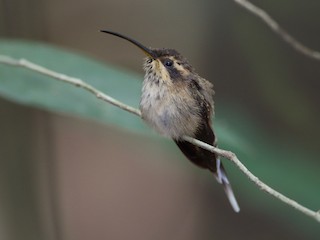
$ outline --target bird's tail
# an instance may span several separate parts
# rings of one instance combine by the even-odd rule
[[[216,172],[214,172],[214,175],[219,183],[222,184],[225,192],[231,205],[235,212],[239,212],[240,210],[240,208],[237,201],[235,197],[230,183],[227,177],[226,172],[219,158],[216,161]]]

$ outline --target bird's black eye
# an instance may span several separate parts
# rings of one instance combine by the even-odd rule
[[[165,61],[165,65],[169,67],[173,65],[173,61],[169,59],[168,59],[166,60]]]
[[[149,64],[153,61],[150,57],[147,61],[148,64],[149,62]]]

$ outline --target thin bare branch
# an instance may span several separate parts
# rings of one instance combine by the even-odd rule
[[[235,2],[243,7],[253,14],[258,17],[264,22],[277,34],[286,42],[297,51],[308,57],[318,60],[320,60],[320,52],[314,50],[304,45],[293,37],[274,20],[270,15],[260,8],[256,6],[250,2],[246,0],[234,0]]]
[[[249,179],[251,181],[257,185],[261,190],[266,192],[271,195],[294,208],[308,216],[315,219],[316,221],[320,222],[320,211],[316,212],[309,209],[301,205],[295,201],[291,199],[276,191],[261,181],[246,168],[237,157],[233,152],[228,151],[216,148],[210,145],[196,139],[189,137],[185,136],[184,139],[185,140],[189,142],[202,148],[215,153],[223,157],[228,159],[236,165]]]
[[[0,55],[0,63],[18,67],[23,67],[34,71],[39,73],[53,78],[76,86],[84,89],[95,95],[98,98],[102,100],[120,108],[141,117],[141,114],[139,110],[125,104],[109,96],[92,86],[84,82],[80,79],[74,77],[70,77],[60,73],[53,71],[42,66],[36,64],[24,59],[17,60],[7,56]]]
[[[134,114],[141,117],[141,114],[139,110],[118,101],[103,93],[92,86],[86,83],[80,79],[68,76],[51,70],[26,60],[22,59],[16,59],[6,56],[0,55],[0,63],[9,65],[28,69],[64,82],[71,84],[75,86],[80,87],[95,95],[96,97],[105,101],[124,110]],[[301,205],[295,201],[287,197],[273,189],[261,181],[248,170],[240,161],[234,153],[214,147],[210,145],[193,138],[185,136],[183,139],[191,143],[228,159],[232,162],[254,183],[262,190],[273,196],[288,205],[319,222],[320,222],[320,212],[313,211]]]

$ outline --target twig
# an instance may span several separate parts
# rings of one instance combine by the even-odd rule
[[[314,50],[304,45],[293,37],[274,20],[270,15],[260,8],[254,5],[250,2],[246,0],[234,0],[236,3],[240,5],[246,9],[250,12],[258,17],[264,22],[277,34],[286,42],[297,51],[308,57],[318,60],[320,60],[320,52]]]
[[[189,137],[185,136],[184,139],[185,140],[189,142],[202,148],[215,153],[223,157],[228,159],[236,165],[249,179],[251,181],[257,185],[261,190],[266,192],[283,202],[291,206],[301,212],[313,218],[317,221],[320,222],[320,211],[316,212],[309,209],[301,205],[295,201],[291,199],[276,191],[261,181],[246,168],[237,157],[233,152],[228,151],[216,148],[210,145],[196,139]]]
[[[139,110],[129,106],[114,99],[103,93],[97,89],[78,78],[70,77],[43,67],[26,60],[22,59],[17,60],[7,56],[0,55],[0,63],[18,67],[22,67],[42,74],[53,78],[82,88],[95,95],[96,97],[105,101],[124,110],[134,114],[141,117],[141,114]],[[287,197],[273,189],[261,181],[248,170],[240,161],[234,153],[214,147],[205,143],[190,137],[185,136],[183,139],[189,142],[202,148],[215,153],[230,160],[232,162],[254,183],[262,190],[268,193],[283,202],[319,222],[320,222],[320,211],[316,212],[309,209],[299,204],[295,201]]]

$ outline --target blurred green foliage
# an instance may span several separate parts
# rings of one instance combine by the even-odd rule
[[[238,106],[224,104],[219,106],[216,115],[215,128],[219,137],[220,147],[233,151],[254,174],[271,186],[302,204],[313,209],[319,208],[320,199],[319,188],[319,166],[311,163],[305,164],[304,159],[314,158],[317,154],[306,151],[281,135],[275,139],[273,135],[266,132],[255,122],[251,113]],[[117,126],[137,133],[148,134],[152,137],[156,136],[139,118],[111,105],[101,101],[82,89],[51,79],[28,70],[4,65],[0,65],[0,93],[2,97],[21,104],[33,106],[50,111],[73,115],[97,120],[104,123]],[[136,75],[121,69],[105,65],[85,57],[60,49],[39,43],[1,40],[0,45],[0,53],[17,58],[24,58],[58,72],[75,77],[79,77],[109,95],[131,106],[138,106],[142,76]],[[235,168],[229,167],[237,194],[244,208],[252,208],[275,219],[280,224],[295,225],[297,230],[311,236],[320,235],[319,224],[261,192],[252,184]],[[269,72],[269,75],[262,75],[260,79],[266,92],[271,88],[265,78],[272,78],[272,71],[260,71],[266,64],[257,65],[257,72]],[[284,100],[280,105],[273,102],[279,103],[278,97],[282,97],[281,92],[274,93],[273,97],[269,99],[270,104],[280,107],[274,110],[283,113],[282,109],[288,104]],[[301,111],[313,111],[300,105]],[[277,65],[278,73],[284,71]],[[283,81],[290,77],[283,74]],[[298,103],[303,104],[301,98]],[[296,91],[292,88],[289,92]]]

